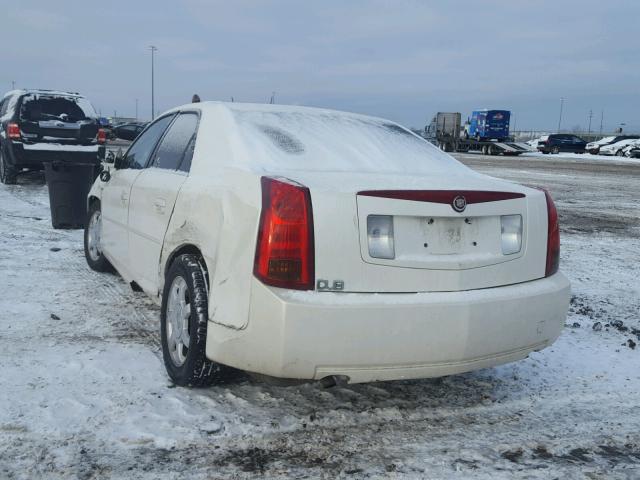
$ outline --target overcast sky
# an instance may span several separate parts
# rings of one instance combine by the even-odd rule
[[[150,45],[156,45],[156,108],[157,112],[189,101],[197,91],[203,99],[266,102],[275,90],[277,103],[312,105],[354,111],[390,118],[409,126],[422,127],[435,111],[461,111],[464,117],[477,108],[501,108],[513,110],[517,129],[556,129],[561,96],[565,98],[562,128],[587,127],[589,111],[593,111],[592,130],[598,130],[603,109],[605,131],[626,122],[626,129],[640,129],[640,1],[522,1],[512,0],[454,1],[383,0],[369,1],[144,1],[34,1],[4,2],[0,19],[0,90],[10,90],[12,80],[19,87],[67,89],[84,93],[103,114],[134,116],[137,97],[140,117],[150,117]]]

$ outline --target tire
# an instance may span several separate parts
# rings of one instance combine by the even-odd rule
[[[8,156],[4,147],[0,147],[0,182],[7,185],[11,185],[16,184],[17,173],[14,166],[8,163]]]
[[[172,263],[166,276],[162,299],[161,316],[161,337],[164,363],[168,374],[172,381],[179,386],[204,387],[221,382],[228,377],[231,369],[206,358],[206,344],[208,320],[208,300],[207,285],[202,261],[197,255],[185,254],[177,257]],[[185,342],[184,333],[189,336]],[[188,311],[184,311],[188,304]],[[180,338],[176,339],[177,334]]]
[[[552,149],[551,153],[555,154],[559,154],[560,150],[558,146],[554,146]]]
[[[99,202],[93,202],[90,207],[85,224],[84,235],[84,252],[87,263],[92,270],[100,272],[112,271],[111,265],[102,252],[100,248],[101,226],[101,211]]]
[[[622,150],[618,150],[616,153],[616,156],[620,156],[620,157],[624,156],[624,152]]]

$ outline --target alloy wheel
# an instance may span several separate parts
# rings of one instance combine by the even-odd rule
[[[167,344],[172,361],[178,368],[185,363],[190,343],[190,335],[189,330],[191,311],[190,293],[185,279],[181,276],[177,276],[173,281],[171,286],[167,304],[166,320]]]

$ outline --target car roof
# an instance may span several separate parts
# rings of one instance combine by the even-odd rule
[[[213,113],[217,111],[221,108],[228,110],[230,114],[251,112],[258,113],[279,113],[283,114],[294,113],[298,113],[313,116],[327,115],[327,114],[344,117],[367,119],[373,119],[379,121],[390,122],[390,120],[378,117],[343,111],[316,107],[291,105],[251,103],[234,102],[212,101],[205,101],[196,103],[186,104],[171,109],[163,113],[163,115],[175,112],[189,110],[199,110],[204,113],[209,112]]]
[[[3,98],[14,95],[34,94],[47,95],[57,95],[62,96],[83,98],[83,96],[77,92],[69,92],[56,90],[40,89],[16,89],[6,93]]]

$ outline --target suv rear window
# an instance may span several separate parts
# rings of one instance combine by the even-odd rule
[[[70,122],[74,122],[96,118],[96,114],[92,106],[85,98],[73,96],[46,95],[34,94],[28,94],[23,97],[20,112],[20,119],[34,122],[50,120],[60,120]]]

